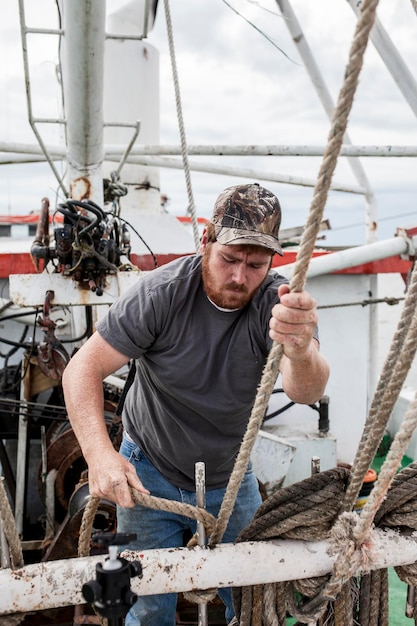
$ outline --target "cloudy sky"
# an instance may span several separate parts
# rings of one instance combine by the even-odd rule
[[[313,87],[275,0],[174,0],[170,5],[187,145],[326,145],[330,122]],[[417,125],[415,116],[374,47],[369,45],[348,126],[349,137],[354,145],[417,146]],[[338,98],[357,19],[347,0],[292,0],[292,6],[334,101]],[[0,142],[34,143],[33,134],[27,123],[17,0],[2,0],[2,19],[0,27]],[[416,160],[412,158],[378,158],[362,157],[361,162],[376,197],[380,238],[394,236],[397,227],[417,225],[416,193],[417,189]],[[0,213],[21,213],[37,208],[43,196],[53,197],[56,189],[55,179],[44,164],[29,166],[3,165],[0,177]],[[156,22],[147,41],[160,51],[160,144],[176,145],[180,143],[166,30],[164,3],[160,0]],[[332,227],[325,240],[331,245],[358,244],[365,241],[365,202],[362,195],[330,192],[325,214]],[[378,14],[380,21],[412,73],[416,76],[415,48],[417,20],[410,0],[380,0]],[[199,162],[305,178],[315,182],[321,163],[321,157],[202,157],[192,157]],[[55,76],[56,45],[43,44],[32,48],[33,75],[38,79],[37,114],[56,116],[60,108]],[[263,184],[279,196],[284,211],[283,228],[304,225],[314,189],[263,180]],[[191,179],[197,214],[208,217],[216,196],[227,185],[253,181],[247,178],[192,172]],[[176,214],[184,214],[188,203],[184,175],[181,171],[163,169],[161,173],[161,192],[169,197],[168,210]],[[25,1],[28,25],[56,27],[56,13],[54,0]],[[339,158],[333,182],[355,186],[357,182],[345,159]],[[51,144],[63,143],[62,131],[44,130]],[[122,0],[107,0],[110,11],[122,4]]]

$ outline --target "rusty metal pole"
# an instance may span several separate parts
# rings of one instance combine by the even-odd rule
[[[198,507],[205,508],[206,504],[205,495],[205,464],[202,462],[197,462],[195,465],[196,498],[196,504]],[[207,603],[198,604],[198,626],[208,626],[208,618]],[[206,543],[206,537],[205,528],[203,522],[197,520],[197,541],[199,546],[204,546]]]

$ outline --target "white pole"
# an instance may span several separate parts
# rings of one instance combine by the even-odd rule
[[[197,156],[265,156],[322,157],[327,146],[315,145],[227,145],[219,144],[209,145],[189,145],[187,150],[190,155]],[[344,156],[388,158],[417,157],[417,145],[349,145],[343,144],[339,155]],[[130,152],[130,156],[164,155],[171,156],[181,156],[181,147],[177,145],[162,144],[164,145],[135,145]],[[42,155],[43,153],[40,147],[35,144],[28,144],[0,141],[0,152],[22,154]],[[53,159],[64,159],[66,154],[65,148],[61,146],[46,145],[46,148]],[[112,155],[122,158],[125,148],[118,145],[105,144],[105,157]]]
[[[417,242],[417,237],[407,240],[405,237],[399,236],[387,240],[339,251],[334,253],[312,258],[308,269],[307,278],[327,274],[370,262],[398,255],[407,254],[413,254],[414,247]],[[279,272],[287,278],[291,277],[295,267],[295,263],[279,266]]]
[[[295,14],[290,4],[289,0],[276,0],[284,19],[284,21],[291,35],[308,73],[329,120],[332,120],[335,109],[335,105],[320,70],[318,65],[315,60],[309,45]],[[365,191],[365,195],[367,203],[366,219],[367,235],[367,243],[371,243],[377,239],[375,226],[376,222],[376,204],[374,194],[365,172],[359,160],[355,157],[348,157],[349,164],[359,184]],[[351,141],[347,132],[344,134],[344,143],[350,145]]]
[[[225,587],[235,587],[323,576],[332,570],[334,559],[328,555],[328,543],[284,540],[276,540],[267,542],[248,542],[236,544],[223,544],[213,549],[202,547],[152,550],[136,553],[127,551],[122,554],[131,560],[139,560],[143,569],[143,578],[132,578],[132,590],[140,596],[155,594]],[[45,562],[26,566],[18,570],[0,570],[0,615],[48,609],[86,603],[81,592],[83,584],[94,578],[96,564],[105,560],[105,555]],[[393,531],[374,530],[369,539],[372,550],[369,557],[369,566],[366,571],[417,562],[417,542],[415,538],[402,536]]]
[[[86,198],[91,199],[102,207],[103,201],[102,163],[103,159],[103,91],[106,0],[62,0],[64,32],[63,45],[62,72],[65,108],[67,144],[68,176],[71,198],[79,200]]]
[[[417,117],[417,83],[389,36],[382,25],[378,18],[376,18],[374,25],[370,34],[370,38],[376,49],[413,112]],[[359,3],[355,0],[347,0],[356,15],[360,12]]]

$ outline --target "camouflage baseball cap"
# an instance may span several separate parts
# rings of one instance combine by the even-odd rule
[[[281,219],[281,209],[278,199],[274,194],[257,183],[228,187],[220,194],[216,201],[211,222],[215,225],[216,238],[218,242],[224,245],[238,245],[247,244],[265,247],[274,252],[282,255],[282,250],[278,240],[278,236]]]

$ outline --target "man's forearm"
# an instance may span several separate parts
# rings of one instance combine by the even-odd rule
[[[69,419],[84,456],[88,462],[89,456],[99,448],[108,445],[109,441],[107,429],[104,419],[104,403],[102,382],[99,377],[90,371],[85,375],[84,368],[77,368],[70,362],[64,373],[63,380],[63,387],[67,411]]]
[[[321,354],[315,344],[313,339],[310,349],[302,358],[289,358],[284,354],[281,361],[280,367],[284,392],[294,402],[302,404],[311,404],[317,401],[322,397],[329,377],[329,367],[327,362]]]

